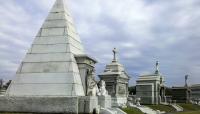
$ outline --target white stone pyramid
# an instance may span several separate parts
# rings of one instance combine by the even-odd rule
[[[17,71],[15,79],[13,80],[6,93],[7,96],[47,96],[51,97],[56,96],[84,96],[85,94],[83,90],[83,87],[78,67],[74,55],[80,55],[85,54],[84,50],[79,37],[74,26],[72,19],[68,11],[65,7],[63,0],[56,0],[56,2],[51,10],[49,14],[36,37],[30,49],[26,55]]]

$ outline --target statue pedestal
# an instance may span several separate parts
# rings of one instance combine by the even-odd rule
[[[116,96],[118,97],[112,97],[112,107],[118,107],[125,106],[127,103],[127,98],[126,97],[122,97]]]
[[[99,106],[98,108],[98,100],[97,96],[83,96],[79,98],[79,113],[93,113],[95,109],[98,113],[99,108],[98,110]]]
[[[107,95],[109,96],[98,96],[98,106],[99,104],[101,108],[111,108],[111,96]]]
[[[29,113],[71,113],[75,114],[79,113],[78,110],[78,104],[79,98],[77,97],[45,97],[47,96],[41,97],[14,97],[0,96],[0,112],[12,112]]]

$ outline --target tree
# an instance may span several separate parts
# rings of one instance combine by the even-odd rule
[[[165,92],[166,96],[172,96],[172,88],[168,87],[167,86]]]
[[[12,80],[9,80],[4,86],[5,89],[7,89],[11,83]]]
[[[135,95],[136,93],[136,86],[132,86],[128,88],[130,96],[131,95]]]
[[[3,79],[0,79],[0,91],[3,87]]]

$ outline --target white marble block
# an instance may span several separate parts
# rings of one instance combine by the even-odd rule
[[[98,104],[99,104],[101,108],[111,108],[111,96],[109,95],[107,96],[98,96]]]

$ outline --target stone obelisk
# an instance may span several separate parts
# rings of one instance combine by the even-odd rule
[[[56,0],[56,1],[48,16],[39,31],[31,47],[22,62],[17,71],[15,79],[13,80],[6,93],[7,96],[31,96],[35,97],[40,96],[46,96],[50,97],[57,96],[55,97],[64,96],[85,96],[78,66],[75,57],[76,56],[85,54],[84,50],[79,37],[74,26],[73,21],[69,13],[64,4],[63,0]]]

